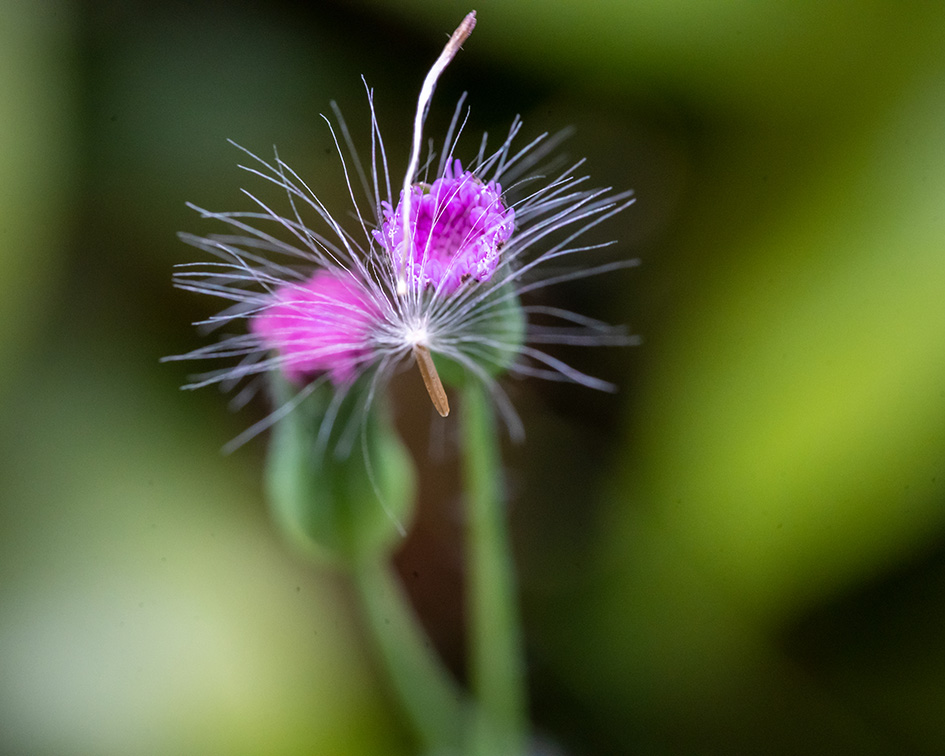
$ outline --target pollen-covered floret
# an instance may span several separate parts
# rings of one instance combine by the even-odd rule
[[[514,211],[503,203],[501,186],[493,180],[483,184],[472,172],[463,170],[460,160],[456,159],[446,166],[442,176],[429,185],[412,184],[408,224],[409,249],[405,249],[404,208],[403,194],[395,211],[388,202],[382,202],[383,222],[379,231],[374,232],[375,239],[391,255],[393,263],[403,267],[407,279],[415,282],[419,289],[432,288],[442,295],[452,294],[469,281],[484,282],[490,279],[500,263],[500,251],[514,231]]]

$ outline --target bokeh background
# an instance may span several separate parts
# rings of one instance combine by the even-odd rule
[[[945,3],[893,1],[478,0],[479,26],[437,91],[429,131],[442,130],[461,91],[470,91],[469,153],[483,128],[500,135],[520,112],[527,137],[573,125],[566,151],[582,157],[597,184],[636,189],[639,203],[600,231],[642,267],[548,292],[549,302],[629,326],[644,339],[636,349],[560,352],[560,356],[620,386],[615,396],[529,380],[508,386],[529,431],[525,445],[508,449],[508,478],[527,633],[533,718],[550,754],[945,754]],[[234,415],[215,391],[179,393],[187,366],[157,360],[203,343],[189,324],[217,306],[170,288],[171,266],[193,258],[175,231],[211,232],[183,202],[215,209],[247,209],[239,188],[252,186],[228,137],[263,155],[278,150],[339,215],[348,207],[323,113],[336,99],[358,140],[368,138],[362,73],[373,88],[393,165],[404,167],[411,110],[424,72],[468,7],[453,0],[192,3],[122,0],[2,0],[0,12],[0,751],[13,754],[408,754],[412,747],[376,673],[343,579],[289,554],[270,524],[260,486],[265,437],[225,457],[219,449],[266,411],[259,402]],[[397,418],[413,441],[424,483],[419,519],[398,560],[414,600],[443,655],[459,670],[462,656],[460,509],[448,431],[443,455],[425,450],[432,411],[409,374],[398,389]]]

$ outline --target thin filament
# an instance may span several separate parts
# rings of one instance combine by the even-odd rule
[[[456,54],[465,40],[471,35],[476,23],[476,14],[473,10],[463,20],[454,32],[438,58],[429,71],[422,86],[414,119],[413,136],[411,154],[403,185],[403,254],[397,264],[397,294],[402,295],[407,293],[406,275],[405,271],[407,255],[407,250],[411,249],[410,214],[412,200],[411,185],[419,165],[419,157],[422,138],[422,128],[437,80]]]

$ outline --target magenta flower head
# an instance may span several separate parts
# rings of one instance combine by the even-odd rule
[[[456,159],[447,166],[442,176],[429,185],[415,184],[409,190],[412,196],[409,219],[404,219],[404,193],[395,211],[386,200],[381,202],[383,222],[380,230],[374,233],[375,239],[391,254],[395,264],[404,268],[405,278],[415,281],[422,288],[433,288],[438,295],[453,295],[462,285],[472,282],[481,283],[489,281],[499,266],[501,250],[514,232],[514,210],[503,202],[501,186],[494,181],[482,183],[473,172],[463,170],[460,160]]]
[[[188,388],[218,383],[227,389],[275,371],[302,393],[328,383],[336,396],[325,421],[330,423],[347,395],[357,395],[362,410],[353,417],[363,419],[369,406],[399,366],[416,361],[436,409],[445,417],[450,409],[440,373],[448,380],[483,381],[514,437],[522,433],[517,417],[496,378],[503,373],[569,381],[604,390],[612,386],[578,371],[542,349],[545,344],[627,344],[633,340],[621,330],[555,307],[522,304],[520,296],[547,286],[632,265],[632,260],[566,269],[558,265],[603,245],[584,245],[578,240],[587,230],[631,205],[631,193],[585,188],[579,162],[549,175],[542,172],[559,140],[543,134],[519,149],[512,148],[522,124],[517,118],[501,145],[490,154],[483,139],[477,152],[462,162],[455,153],[464,121],[463,98],[458,105],[438,156],[430,153],[419,168],[423,126],[436,81],[474,27],[475,14],[468,15],[424,80],[414,120],[413,139],[407,170],[395,200],[383,139],[374,111],[374,90],[367,89],[371,120],[370,163],[364,164],[336,107],[337,127],[325,118],[335,140],[357,222],[348,226],[332,214],[302,178],[277,156],[270,162],[244,150],[253,162],[243,169],[283,190],[289,211],[280,212],[247,191],[257,208],[248,212],[213,212],[194,207],[203,217],[226,223],[229,233],[205,236],[181,235],[184,241],[216,257],[215,261],[183,266],[175,276],[177,287],[225,299],[230,306],[204,324],[211,327],[242,326],[239,332],[174,359],[238,358],[238,363],[197,377]],[[272,414],[270,424],[292,409],[288,405]]]
[[[370,337],[373,322],[379,315],[368,291],[363,288],[357,278],[340,270],[319,269],[303,283],[283,285],[274,292],[270,304],[250,320],[250,331],[282,356],[281,370],[292,383],[302,384],[311,380],[325,372],[336,386],[351,384],[359,373],[361,364],[372,360]]]

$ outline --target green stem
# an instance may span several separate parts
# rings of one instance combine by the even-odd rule
[[[379,562],[367,561],[354,566],[353,577],[374,645],[378,650],[399,703],[427,752],[454,752],[462,738],[465,710],[462,693],[439,661],[433,648],[410,608],[401,586],[389,567]]]
[[[467,500],[467,541],[470,665],[471,684],[479,706],[477,721],[469,747],[469,756],[517,756],[524,752],[526,725],[523,654],[512,559],[503,500],[499,450],[491,405],[480,382],[469,380],[465,386],[463,409]]]

